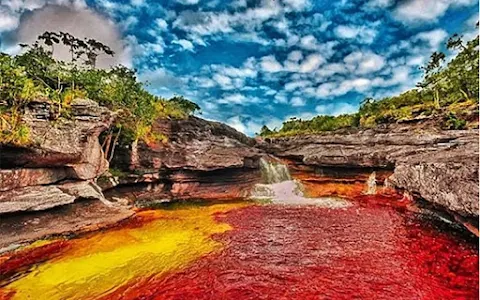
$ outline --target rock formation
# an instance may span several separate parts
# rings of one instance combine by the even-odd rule
[[[405,190],[437,206],[459,214],[466,217],[478,218],[478,200],[479,196],[478,181],[479,154],[478,141],[478,130],[432,131],[418,130],[406,128],[402,130],[389,128],[382,130],[378,129],[346,133],[330,133],[313,135],[259,140],[259,147],[276,156],[293,160],[297,164],[309,167],[317,167],[321,170],[337,170],[345,169],[348,175],[348,169],[367,170],[392,170],[393,174],[388,179],[389,183],[397,188]]]
[[[65,204],[72,203],[77,199],[104,199],[99,189],[95,183],[95,178],[108,169],[108,163],[104,158],[102,150],[98,140],[100,133],[108,128],[112,120],[112,113],[91,100],[77,99],[71,103],[71,118],[59,118],[55,120],[50,120],[55,106],[47,101],[38,100],[31,103],[26,109],[24,116],[24,122],[30,127],[31,145],[24,147],[4,146],[0,148],[1,155],[0,164],[0,213],[10,213],[24,211],[42,210]]]
[[[120,184],[114,190],[107,191],[107,195],[123,194],[134,200],[157,199],[204,199],[227,200],[238,199],[246,196],[254,184],[260,180],[259,165],[259,158],[263,155],[262,151],[253,147],[255,141],[224,124],[205,120],[195,117],[182,120],[158,120],[153,127],[154,132],[162,134],[168,141],[158,141],[150,143],[140,142],[135,146],[120,147],[117,151],[111,166],[131,174],[117,180],[117,183],[111,184],[111,179],[102,185],[107,190],[115,185]]]

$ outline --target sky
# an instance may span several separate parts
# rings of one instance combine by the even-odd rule
[[[476,35],[475,23],[478,19],[478,0],[272,0],[171,0],[167,1],[149,0],[0,0],[0,51],[12,54],[20,52],[18,43],[32,41],[45,30],[67,31],[79,37],[91,37],[110,45],[116,52],[115,58],[103,57],[99,63],[104,67],[122,64],[136,69],[140,80],[146,83],[148,90],[157,95],[167,97],[182,95],[199,104],[202,109],[201,117],[224,122],[249,135],[254,135],[264,123],[271,128],[280,128],[282,122],[294,116],[307,119],[319,114],[336,115],[355,112],[365,97],[380,98],[397,94],[412,88],[423,77],[419,67],[425,64],[433,51],[444,50],[444,43],[452,33],[461,33],[468,39]]]

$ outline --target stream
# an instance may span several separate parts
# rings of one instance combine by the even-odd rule
[[[257,201],[221,203],[173,204],[160,209],[139,211],[134,218],[115,228],[94,232],[70,239],[63,238],[40,241],[17,251],[0,257],[0,299],[393,299],[478,299],[478,241],[465,234],[431,218],[409,211],[398,197],[375,194],[349,199],[334,197],[308,198],[303,196],[302,185],[291,178],[284,168],[268,165],[267,181],[254,189],[253,196]],[[373,192],[374,179],[366,190]]]

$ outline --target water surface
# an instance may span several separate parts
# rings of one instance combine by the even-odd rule
[[[55,242],[24,250],[23,253],[45,248],[44,260],[38,255],[27,265],[8,276],[0,289],[0,299],[356,299],[478,299],[478,263],[477,246],[451,231],[440,230],[437,223],[422,219],[417,215],[391,204],[398,200],[376,195],[350,201],[350,205],[331,208],[312,205],[284,205],[220,204],[141,212],[136,219],[123,227],[87,235],[76,239]],[[3,259],[4,266],[13,261],[14,255]],[[45,247],[52,247],[53,254]]]

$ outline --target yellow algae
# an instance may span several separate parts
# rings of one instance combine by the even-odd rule
[[[40,265],[24,276],[6,286],[3,292],[14,292],[13,299],[94,299],[114,290],[118,287],[133,280],[162,275],[166,272],[180,269],[204,255],[220,249],[222,245],[211,238],[212,234],[224,232],[231,229],[228,224],[215,221],[214,213],[228,211],[245,205],[239,204],[218,204],[206,207],[198,207],[169,211],[152,211],[140,212],[139,216],[144,216],[150,221],[138,227],[113,229],[73,240],[70,248],[60,256]]]

